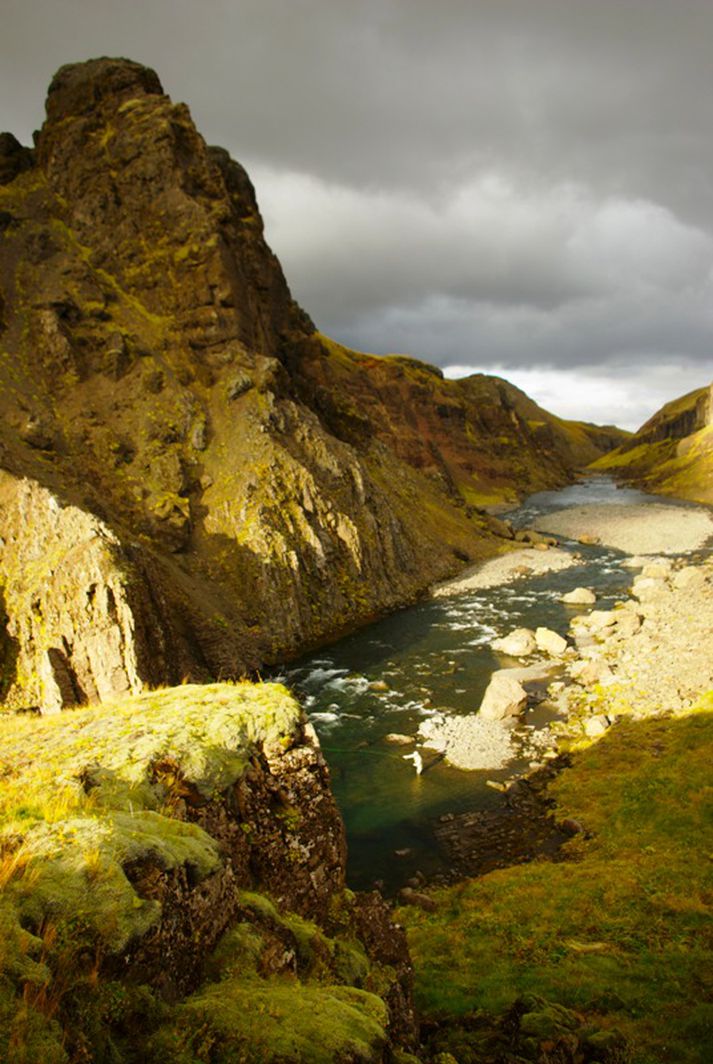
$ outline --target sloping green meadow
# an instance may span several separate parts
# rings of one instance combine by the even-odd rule
[[[581,1013],[599,1029],[618,1028],[627,1038],[636,1064],[713,1061],[713,788],[713,696],[708,696],[690,716],[621,723],[601,740],[578,754],[552,787],[559,818],[574,817],[586,830],[565,846],[568,859],[561,863],[537,862],[500,871],[437,893],[435,914],[405,909],[398,916],[407,926],[417,974],[417,1002],[427,1015],[455,1020],[480,1009],[495,1016],[507,1010],[518,996],[531,993]]]

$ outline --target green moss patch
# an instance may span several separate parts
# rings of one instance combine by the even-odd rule
[[[160,902],[139,895],[125,873],[126,866],[144,863],[164,871],[185,868],[196,883],[222,866],[218,844],[202,828],[167,816],[176,787],[191,786],[207,798],[221,793],[241,776],[252,753],[259,747],[285,750],[297,738],[302,710],[281,685],[241,683],[183,687],[152,692],[112,705],[72,711],[41,719],[6,715],[0,723],[0,1003],[0,1059],[64,1061],[60,1046],[28,1056],[43,1039],[55,1040],[57,1026],[53,1019],[65,997],[73,998],[78,986],[85,998],[94,984],[99,956],[118,953],[152,929],[161,916]]]
[[[713,935],[710,922],[713,899],[713,789],[709,770],[713,760],[713,714],[704,701],[700,711],[684,718],[622,723],[575,759],[552,787],[560,817],[571,816],[587,831],[566,846],[571,860],[556,864],[540,862],[499,871],[435,894],[439,909],[430,915],[410,907],[398,915],[407,926],[416,968],[417,1001],[427,1014],[455,1019],[479,1009],[502,1015],[521,994],[538,994],[556,1004],[585,1013],[600,1029],[620,1028],[633,1046],[633,1059],[641,1064],[663,1061],[698,1062],[713,1059]]]
[[[290,979],[254,980],[229,979],[207,988],[176,1008],[173,1019],[150,1040],[145,1057],[147,1064],[220,1064],[263,1064],[267,1061],[299,1061],[303,1064],[333,1064],[340,1061],[368,1064],[382,1059],[381,1051],[385,1043],[386,1007],[377,996],[351,987],[306,985]]]

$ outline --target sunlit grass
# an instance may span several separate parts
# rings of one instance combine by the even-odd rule
[[[713,718],[709,700],[686,718],[621,723],[602,740],[576,756],[573,767],[562,774],[553,786],[560,816],[578,819],[588,832],[567,845],[571,861],[555,864],[542,861],[501,871],[438,893],[438,910],[431,915],[409,909],[399,914],[408,927],[417,973],[416,989],[419,1006],[428,1014],[458,1016],[477,1008],[496,1014],[508,1008],[519,994],[534,993],[596,1018],[600,1026],[616,1026],[630,1038],[637,1062],[701,1062],[713,1059],[713,933],[711,923],[713,896]]]

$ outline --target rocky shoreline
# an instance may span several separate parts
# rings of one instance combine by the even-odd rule
[[[596,741],[620,720],[675,715],[689,710],[701,692],[713,687],[713,661],[705,651],[713,624],[713,557],[703,550],[697,557],[632,555],[625,563],[633,571],[630,593],[609,610],[598,609],[593,592],[578,587],[562,597],[573,613],[566,637],[536,666],[526,664],[544,651],[542,629],[535,633],[522,628],[494,642],[494,649],[519,660],[519,666],[494,672],[491,687],[505,679],[521,689],[510,702],[503,701],[499,718],[487,720],[478,714],[458,718],[429,720],[421,729],[422,741],[438,750],[453,766],[467,769],[498,768],[529,745],[529,771],[492,786],[504,792],[500,809],[442,816],[434,829],[435,837],[446,853],[451,873],[437,881],[451,882],[546,855],[554,860],[559,846],[573,834],[586,830],[580,823],[557,823],[547,796],[547,784],[567,762],[567,753]],[[656,527],[661,511],[676,511],[671,507],[611,507],[598,507],[599,521],[588,526],[604,539],[613,528],[626,533],[624,509],[629,512],[628,542],[632,548],[642,545],[640,510],[650,514]],[[673,530],[668,519],[643,537],[666,534],[671,551],[690,551],[691,523]],[[527,710],[535,704],[552,710],[553,722],[538,730],[527,725]],[[697,547],[711,517],[704,511],[696,515]],[[549,668],[557,677],[543,684]]]

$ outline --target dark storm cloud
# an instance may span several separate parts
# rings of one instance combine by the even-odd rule
[[[119,5],[102,0],[3,0],[1,124],[26,138],[41,119],[45,84],[60,63],[99,54],[125,54],[155,67],[173,98],[187,100],[206,139],[223,144],[252,171],[271,239],[297,295],[322,327],[348,342],[377,350],[408,350],[446,366],[500,367],[505,374],[538,371],[549,396],[559,372],[563,397],[573,386],[572,367],[601,383],[577,390],[583,413],[605,418],[608,401],[631,421],[646,416],[665,387],[701,383],[713,374],[711,327],[713,260],[712,4],[707,0],[366,0],[150,0]]]

